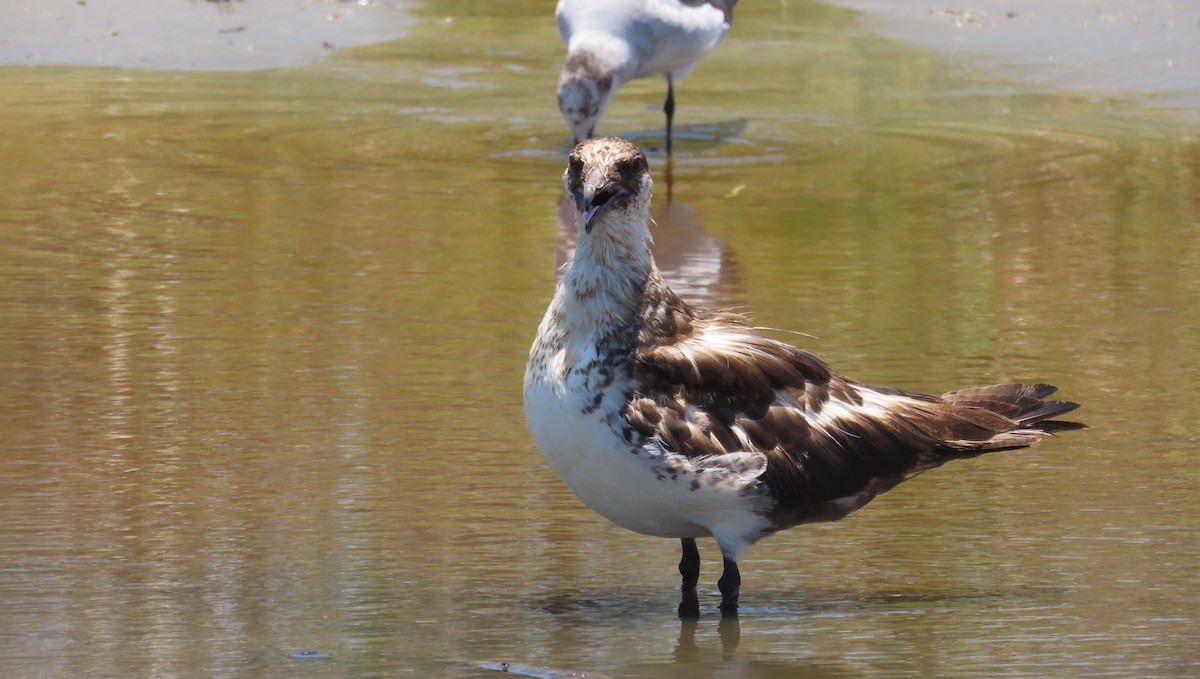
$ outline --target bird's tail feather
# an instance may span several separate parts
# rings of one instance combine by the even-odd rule
[[[964,456],[1026,447],[1037,443],[1044,436],[1058,432],[1086,428],[1083,423],[1052,419],[1079,408],[1079,404],[1067,401],[1044,400],[1058,389],[1054,385],[1043,383],[1032,384],[1007,384],[959,390],[943,394],[941,400],[952,407],[960,417],[977,422],[990,419],[989,426],[994,432],[991,437],[980,440],[973,437],[969,440],[947,440],[944,444],[947,450]]]

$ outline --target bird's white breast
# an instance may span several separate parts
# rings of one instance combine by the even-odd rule
[[[679,538],[715,535],[734,550],[743,548],[743,536],[760,534],[766,524],[758,505],[740,492],[744,485],[719,468],[700,467],[680,456],[663,452],[653,442],[640,446],[627,440],[621,432],[621,413],[629,385],[618,380],[607,386],[597,408],[594,374],[590,379],[583,370],[568,369],[560,360],[569,353],[561,350],[550,357],[545,370],[527,370],[524,398],[527,422],[536,444],[550,466],[579,499],[592,510],[627,529],[654,536]],[[586,365],[588,353],[574,368]]]
[[[594,511],[617,524],[640,533],[665,537],[697,537],[709,534],[674,497],[687,491],[672,492],[672,487],[682,485],[683,481],[660,477],[655,472],[655,461],[636,451],[636,447],[622,436],[618,427],[613,427],[616,403],[623,400],[620,393],[625,387],[614,384],[606,388],[599,407],[595,407],[596,392],[586,386],[588,378],[578,370],[544,372],[549,379],[527,378],[524,393],[526,419],[535,443],[551,468],[583,503]]]

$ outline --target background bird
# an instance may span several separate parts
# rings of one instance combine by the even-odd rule
[[[524,387],[525,414],[534,440],[551,467],[586,505],[619,525],[644,534],[681,539],[682,616],[698,615],[699,537],[715,537],[725,566],[719,582],[722,614],[736,614],[740,589],[739,558],[759,539],[798,524],[841,519],[910,477],[953,460],[1034,445],[1047,434],[1084,426],[1053,419],[1079,407],[1073,402],[1045,400],[1056,388],[1047,384],[1008,384],[961,390],[935,396],[895,388],[868,386],[837,373],[815,355],[762,334],[739,314],[695,307],[681,300],[662,280],[650,250],[650,203],[652,184],[645,155],[629,141],[610,137],[586,140],[573,149],[563,181],[573,205],[578,242],[573,263],[557,287],[530,352]]]
[[[666,150],[671,151],[674,108],[674,83],[688,74],[702,57],[709,53],[725,36],[731,27],[733,7],[737,0],[560,0],[556,9],[558,31],[569,52],[557,88],[559,108],[571,129],[576,143],[593,135],[597,124],[619,86],[635,78],[664,75],[669,86],[663,109],[666,117]]]

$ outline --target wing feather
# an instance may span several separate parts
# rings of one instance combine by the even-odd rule
[[[772,516],[778,528],[808,521],[840,518],[909,477],[952,459],[1031,445],[1053,430],[1083,426],[1047,419],[1075,409],[1076,403],[1043,400],[1056,390],[1050,384],[1001,385],[950,392],[940,397],[892,388],[866,386],[835,373],[815,355],[760,333],[738,314],[693,309],[664,287],[649,297],[634,357],[634,377],[639,386],[625,413],[629,425],[644,440],[658,440],[667,451],[689,457],[695,465],[741,453],[753,453],[765,460],[765,469],[753,476],[775,500]]]

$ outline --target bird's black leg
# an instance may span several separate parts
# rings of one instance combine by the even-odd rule
[[[666,161],[664,168],[664,177],[666,185],[667,200],[667,204],[671,205],[673,201],[673,165],[672,156],[668,155]]]
[[[679,565],[679,571],[682,577],[682,591],[696,590],[700,571],[700,559],[698,549],[694,538],[681,538],[682,548],[682,556]]]
[[[668,87],[668,93],[663,108],[666,118],[666,150],[669,156],[672,149],[672,134],[673,116],[675,109],[675,104],[673,90],[673,79],[670,74],[667,75]]]
[[[682,556],[679,566],[679,571],[682,577],[682,599],[677,612],[681,618],[692,618],[699,617],[699,603],[696,589],[700,571],[700,556],[694,538],[682,538]]]
[[[727,556],[724,559],[724,571],[718,582],[718,586],[722,596],[720,610],[723,616],[730,617],[737,615],[740,586],[740,573],[736,562]]]

